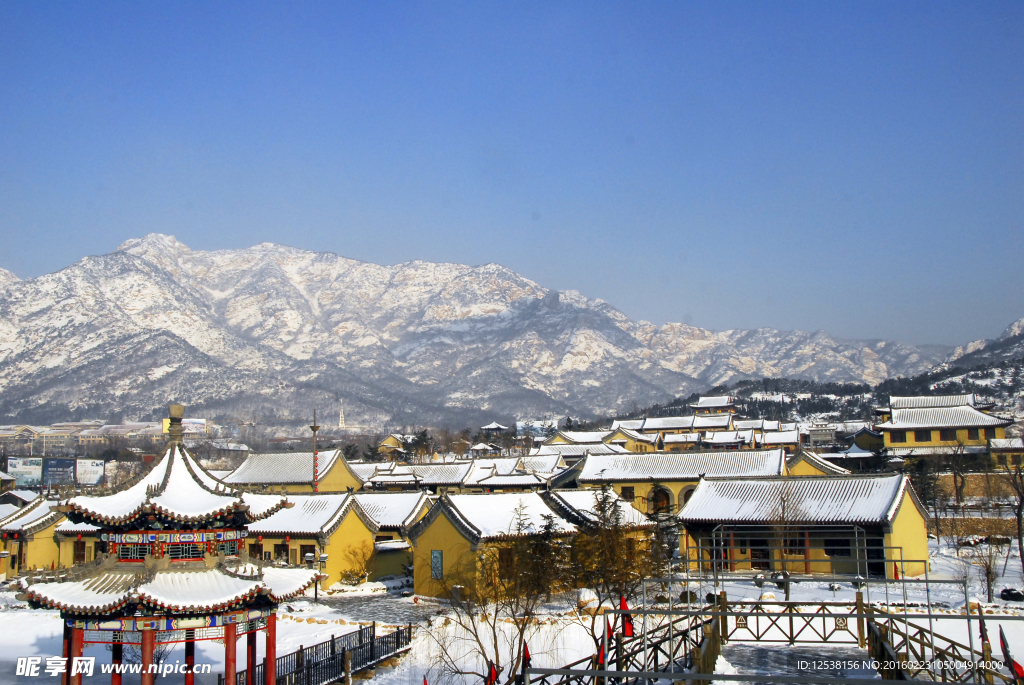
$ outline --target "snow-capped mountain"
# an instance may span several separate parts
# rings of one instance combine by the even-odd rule
[[[835,339],[825,333],[763,329],[714,332],[683,324],[634,322],[603,300],[591,300],[574,291],[553,292],[497,264],[472,266],[415,261],[389,267],[267,243],[241,250],[193,251],[170,236],[154,234],[127,242],[111,254],[89,257],[56,273],[24,281],[0,271],[0,414],[16,420],[44,420],[98,414],[144,418],[161,414],[171,398],[187,403],[193,415],[259,416],[264,420],[307,417],[313,407],[336,412],[342,399],[348,423],[373,426],[473,421],[497,417],[606,413],[659,401],[738,378],[780,376],[875,383],[893,375],[921,373],[948,355],[950,348]]]

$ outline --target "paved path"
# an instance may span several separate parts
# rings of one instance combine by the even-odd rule
[[[849,646],[801,645],[796,646],[780,645],[762,645],[735,643],[722,647],[722,657],[733,665],[739,674],[758,674],[778,676],[787,675],[821,675],[823,685],[828,685],[828,676],[841,676],[853,678],[882,679],[872,665],[868,651]],[[751,679],[751,685],[759,682]]]

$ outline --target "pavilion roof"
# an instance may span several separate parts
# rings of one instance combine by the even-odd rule
[[[129,564],[114,564],[112,569],[99,568],[96,573],[86,579],[61,582],[32,582],[27,577],[21,581],[26,599],[46,607],[81,614],[107,614],[129,603],[140,604],[174,613],[192,613],[218,611],[246,603],[258,595],[268,595],[273,601],[284,601],[299,594],[315,582],[318,571],[301,568],[262,568],[252,564],[241,564],[234,567],[220,566],[205,568],[194,565],[189,568],[149,571],[139,563],[123,569]]]
[[[233,489],[209,475],[182,447],[173,444],[165,454],[143,478],[124,490],[107,496],[77,496],[69,499],[61,505],[61,510],[75,517],[102,524],[125,523],[146,514],[159,514],[173,520],[185,522],[199,522],[242,511],[250,521],[266,517],[286,504],[282,496],[247,493]]]

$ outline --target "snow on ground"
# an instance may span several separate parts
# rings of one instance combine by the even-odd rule
[[[410,622],[418,625],[410,652],[394,667],[378,669],[374,681],[389,685],[421,685],[425,675],[430,683],[437,682],[437,645],[426,628],[428,618],[436,628],[443,625],[445,604],[426,598],[400,597],[404,587],[400,580],[337,589],[318,604],[308,597],[281,605],[278,626],[278,652],[279,656],[354,630],[376,617],[379,634],[388,632],[395,626]],[[965,564],[948,545],[931,540],[930,586],[892,581],[887,584],[872,584],[866,594],[871,602],[880,606],[902,604],[905,592],[912,611],[924,612],[930,595],[933,611],[947,617],[932,620],[935,632],[966,644],[969,636],[967,622],[953,616],[961,616],[965,600],[962,586],[940,581],[956,579]],[[13,675],[17,656],[48,656],[61,654],[61,622],[57,611],[29,610],[9,592],[0,592],[0,634],[4,637],[0,658],[0,683],[19,682]],[[545,615],[527,640],[537,667],[559,667],[593,653],[593,643],[581,626],[568,618],[569,606],[554,604],[545,607]],[[1015,546],[1011,546],[1009,558],[1000,564],[993,603],[982,602],[990,634],[995,642],[1000,624],[1004,627],[1012,652],[1024,659],[1024,620],[1009,620],[1024,616],[1024,602],[1004,602],[998,598],[999,590],[1007,586],[1024,588],[1024,575]],[[705,594],[725,589],[730,601],[768,599],[771,592],[781,601],[785,593],[768,578],[759,589],[750,577],[731,577],[719,583],[691,580],[689,586],[702,601]],[[792,601],[854,601],[856,590],[849,582],[841,582],[834,591],[828,578],[791,585]],[[764,657],[754,650],[737,650],[719,659],[720,672],[757,673],[756,666]],[[197,644],[197,662],[213,664],[213,678],[196,678],[201,685],[212,685],[223,668],[223,646],[211,641]],[[969,595],[973,598],[986,597],[977,567],[966,564],[971,573]],[[97,663],[106,663],[110,656],[103,646],[87,646],[86,656],[97,656]],[[976,649],[979,645],[977,620],[971,620],[970,633]],[[171,662],[184,659],[181,645],[168,656]],[[237,644],[240,668],[244,662],[244,640]],[[258,659],[264,656],[264,638],[257,639]],[[475,671],[482,666],[467,656],[463,661]],[[649,589],[649,597],[668,592],[653,585]],[[676,598],[685,586],[682,582],[671,588]],[[927,627],[927,619],[914,619],[910,613],[909,621]],[[782,645],[770,645],[770,649],[779,650]],[[463,682],[476,683],[470,676]],[[20,679],[27,683],[38,679]]]

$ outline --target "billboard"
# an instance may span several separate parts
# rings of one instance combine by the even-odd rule
[[[8,457],[8,473],[16,478],[16,487],[21,488],[40,486],[42,479],[42,469],[43,459],[34,457]]]
[[[68,459],[46,458],[43,463],[42,480],[44,487],[51,487],[63,485],[73,485],[75,481],[75,459]]]
[[[202,434],[207,432],[207,419],[182,419],[183,434]],[[166,418],[162,420],[162,430],[164,434],[168,433],[169,427],[169,419]]]
[[[104,460],[88,459],[77,459],[75,473],[75,477],[78,484],[86,486],[98,485],[103,482],[105,464]]]

